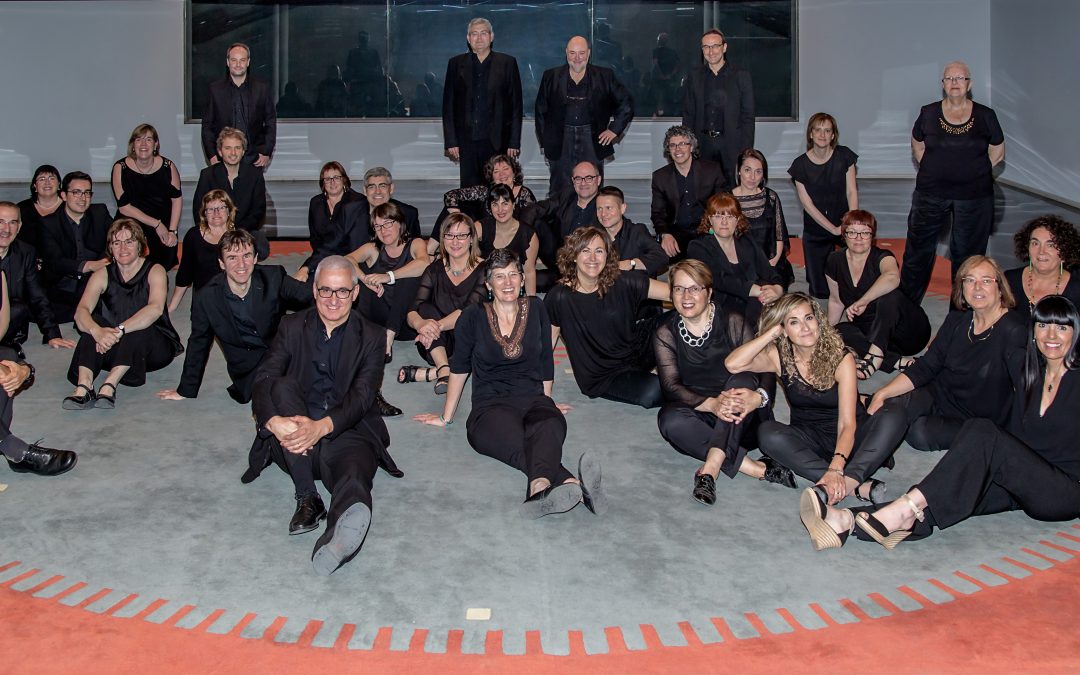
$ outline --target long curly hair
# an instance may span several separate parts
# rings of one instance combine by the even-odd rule
[[[840,335],[828,320],[827,316],[818,302],[804,293],[798,292],[786,294],[763,309],[759,323],[759,335],[764,334],[783,322],[789,314],[803,304],[808,305],[818,325],[819,337],[811,355],[807,382],[818,391],[826,391],[834,385],[836,370],[842,360],[849,351]],[[782,336],[775,341],[785,372],[798,373],[795,361],[793,345],[786,336]]]
[[[560,282],[574,290],[578,287],[577,265],[576,258],[596,237],[601,240],[606,250],[606,265],[599,275],[597,292],[601,298],[614,284],[620,275],[619,262],[620,258],[615,244],[605,230],[596,226],[588,226],[577,229],[569,235],[558,252],[557,263],[561,275]]]
[[[1055,247],[1065,267],[1070,267],[1080,264],[1080,235],[1073,224],[1056,215],[1045,215],[1033,219],[1014,235],[1015,257],[1024,264],[1031,262],[1029,248],[1031,236],[1035,229],[1040,228],[1046,229],[1050,233]]]

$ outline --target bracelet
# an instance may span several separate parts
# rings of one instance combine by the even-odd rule
[[[394,285],[396,282],[396,277],[394,271],[393,272],[392,270],[387,272],[389,279],[388,285]]]
[[[444,423],[444,427],[448,427],[452,425],[453,424],[453,420],[446,420],[442,414],[439,415],[439,420]]]
[[[839,474],[844,477],[844,472],[838,469],[828,469],[827,472],[834,472]]]
[[[844,455],[840,453],[835,453],[834,452],[833,457],[839,457],[844,460],[845,465],[849,462],[849,457]]]
[[[768,393],[764,389],[759,387],[755,390],[757,394],[758,393],[762,400],[760,405],[758,407],[759,409],[768,407],[770,400]]]

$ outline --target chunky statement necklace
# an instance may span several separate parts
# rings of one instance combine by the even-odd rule
[[[973,113],[971,117],[964,125],[952,125],[945,120],[944,117],[939,117],[939,122],[942,130],[951,135],[963,135],[972,129],[975,119]]]
[[[710,337],[715,313],[715,305],[710,304],[706,327],[700,337],[694,337],[686,327],[684,319],[680,318],[678,326],[680,337],[689,347],[698,348],[703,346]]]

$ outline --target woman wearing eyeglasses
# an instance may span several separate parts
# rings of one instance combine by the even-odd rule
[[[168,279],[164,268],[146,258],[147,243],[145,233],[137,221],[122,216],[113,223],[107,233],[109,265],[92,274],[75,314],[75,322],[81,333],[68,373],[68,380],[76,386],[74,392],[63,400],[62,409],[115,408],[118,384],[134,387],[145,384],[146,374],[166,367],[183,349],[179,337],[171,324],[166,306]],[[96,393],[93,382],[103,370],[107,372],[105,380]]]
[[[136,220],[143,228],[149,248],[148,260],[169,270],[176,266],[178,258],[177,247],[182,201],[180,176],[174,163],[159,154],[158,133],[152,125],[143,123],[137,126],[130,135],[126,156],[115,163],[112,172],[112,186],[118,207],[118,214]]]
[[[416,342],[418,352],[431,367],[407,365],[399,368],[398,383],[435,381],[434,390],[438,396],[446,393],[449,380],[449,358],[454,352],[454,329],[464,307],[481,302],[485,292],[482,261],[473,220],[464,214],[454,213],[447,217],[441,228],[439,258],[425,269],[411,309],[405,321],[417,333]]]
[[[687,258],[700,260],[709,268],[718,292],[718,304],[726,310],[741,313],[749,325],[756,325],[763,306],[774,301],[785,293],[780,275],[769,262],[761,248],[749,237],[743,236],[748,232],[749,224],[742,212],[738,200],[730,194],[723,193],[709,197],[699,229],[700,234],[705,235],[691,241],[687,248]]]
[[[42,220],[60,208],[63,203],[60,194],[61,177],[57,168],[51,165],[40,165],[35,171],[30,186],[31,197],[17,203],[20,213],[21,227],[18,238],[34,247],[40,261],[41,252],[40,237],[43,226]]]
[[[386,362],[391,361],[394,339],[414,339],[416,335],[409,331],[404,334],[406,315],[411,308],[420,284],[420,278],[430,263],[423,238],[409,238],[406,217],[395,203],[389,201],[374,208],[371,219],[375,240],[367,243],[346,256],[360,267],[360,292],[355,306],[360,314],[377,325],[386,327]]]
[[[332,253],[342,253],[350,248],[347,243],[344,249],[337,243],[345,237],[343,226],[344,205],[364,199],[362,195],[351,188],[351,181],[343,166],[338,161],[331,161],[324,164],[320,171],[320,193],[312,197],[309,203],[308,216],[309,240],[313,253],[301,266],[295,275],[298,279],[306,281],[310,270],[313,270],[321,258]]]
[[[841,231],[847,247],[831,253],[826,262],[825,273],[829,288],[828,317],[845,341],[855,351],[858,379],[866,379],[879,369],[889,373],[895,369],[901,357],[918,354],[929,341],[931,329],[926,313],[897,290],[899,285],[899,267],[892,252],[874,245],[877,227],[876,217],[866,210],[851,210],[841,218]]]
[[[952,302],[959,310],[948,314],[926,353],[873,395],[867,410],[873,415],[886,406],[903,408],[909,425],[906,439],[909,445],[920,450],[941,450],[949,448],[964,422],[969,419],[984,418],[1001,425],[1007,417],[1013,395],[1012,386],[1006,365],[1012,354],[1023,349],[1028,338],[1025,323],[1021,315],[1014,311],[1015,299],[998,264],[986,256],[976,255],[967,259],[959,268],[952,292]]]
[[[716,501],[716,481],[722,472],[730,478],[742,473],[755,478],[795,488],[793,473],[767,456],[758,461],[747,456],[748,449],[756,446],[756,425],[763,419],[771,419],[771,400],[775,395],[775,377],[769,374],[745,373],[733,376],[724,365],[724,359],[738,346],[752,339],[755,332],[739,313],[727,312],[713,302],[712,274],[700,260],[687,259],[674,264],[669,271],[671,300],[676,310],[662,317],[653,338],[658,373],[665,402],[658,415],[657,422],[661,435],[679,452],[703,463],[695,473],[692,497],[702,504],[711,505]]]
[[[901,278],[901,291],[919,305],[930,282],[940,231],[951,221],[950,255],[954,277],[960,264],[969,256],[986,252],[993,221],[993,167],[1003,160],[1005,152],[1004,134],[993,109],[971,100],[971,72],[965,63],[957,61],[946,65],[941,81],[944,97],[922,107],[913,127],[911,145],[918,168],[911,206]]]
[[[231,199],[223,190],[215,189],[205,195],[198,213],[198,227],[190,229],[185,235],[183,246],[183,253],[175,280],[175,287],[169,303],[169,312],[174,313],[189,288],[200,289],[215,276],[221,272],[217,245],[222,235],[235,228],[234,222],[236,209]]]

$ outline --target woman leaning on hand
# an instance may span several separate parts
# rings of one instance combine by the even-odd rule
[[[568,511],[583,501],[592,512],[599,514],[607,507],[600,485],[601,477],[599,462],[589,454],[580,457],[577,478],[562,465],[562,452],[567,428],[562,409],[551,400],[554,366],[550,326],[542,300],[524,295],[524,268],[514,252],[500,248],[488,260],[484,275],[488,301],[465,308],[456,324],[456,348],[452,357],[449,385],[442,415],[418,414],[415,420],[434,426],[449,426],[454,420],[467,378],[472,374],[472,409],[465,424],[469,443],[478,453],[491,457],[525,473],[528,483],[521,514],[531,518]]]

